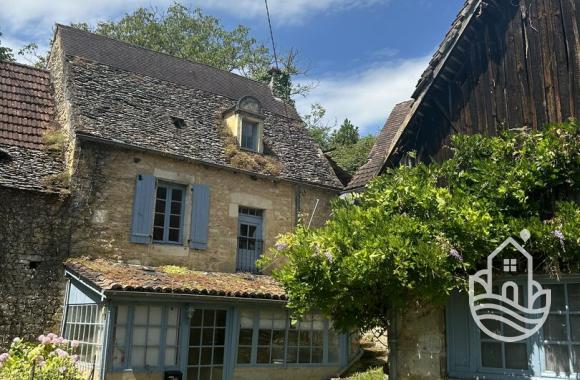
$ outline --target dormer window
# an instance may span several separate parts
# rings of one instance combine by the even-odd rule
[[[264,117],[261,105],[257,99],[249,96],[246,96],[239,100],[235,107],[227,111],[224,115],[225,122],[233,136],[237,138],[239,145],[241,149],[247,150],[259,153],[263,153],[263,131]]]
[[[247,120],[242,119],[242,123],[241,146],[242,148],[254,151],[258,151],[258,140],[259,136],[258,123],[253,121]]]

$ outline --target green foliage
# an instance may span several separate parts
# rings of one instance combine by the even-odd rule
[[[326,114],[326,110],[320,103],[313,103],[311,107],[310,113],[301,116],[309,133],[309,134],[320,147],[324,151],[330,150],[331,145],[331,138],[332,126],[324,122],[324,118]]]
[[[289,306],[298,316],[314,308],[332,318],[340,329],[358,328],[365,330],[378,326],[388,327],[390,311],[400,308],[408,301],[432,303],[443,302],[452,291],[465,289],[468,274],[484,267],[486,258],[506,237],[517,236],[524,227],[531,232],[531,238],[524,246],[534,257],[539,270],[552,274],[578,272],[580,268],[580,210],[577,203],[580,168],[580,132],[576,123],[572,122],[564,125],[552,126],[541,132],[506,133],[498,137],[456,136],[452,139],[453,158],[443,163],[419,164],[414,167],[401,166],[372,181],[363,193],[334,201],[332,219],[321,229],[297,228],[293,233],[282,236],[275,251],[264,262],[286,256],[286,263],[273,273],[289,293]]]
[[[359,139],[356,143],[349,145],[341,145],[336,147],[330,154],[333,160],[337,162],[345,171],[352,175],[356,172],[357,169],[368,161],[370,152],[376,140],[375,136],[370,135]]]
[[[384,380],[386,377],[384,373],[383,372],[382,368],[374,368],[376,369],[371,369],[365,372],[359,373],[347,378],[347,380]]]
[[[354,126],[349,119],[345,119],[341,125],[338,130],[334,131],[332,135],[332,143],[337,146],[344,145],[352,145],[357,143],[359,139],[359,131],[358,127]]]
[[[2,46],[0,40],[0,61],[15,61],[12,51],[10,48]],[[0,31],[0,36],[1,38],[2,34]]]
[[[8,352],[0,355],[0,378],[6,380],[19,380],[33,378],[50,379],[83,380],[82,374],[77,368],[75,364],[78,360],[78,356],[71,354],[78,345],[78,342],[70,342],[53,334],[48,334],[47,336],[41,335],[39,338],[40,343],[36,344],[25,342],[19,338],[14,339]],[[30,376],[34,371],[34,377]]]

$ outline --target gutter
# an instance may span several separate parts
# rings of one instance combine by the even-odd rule
[[[236,304],[244,303],[269,304],[287,304],[286,300],[269,299],[261,298],[240,297],[220,296],[190,294],[168,293],[146,292],[134,291],[111,290],[104,290],[103,293],[106,298],[112,299],[114,298],[118,300],[127,298],[133,300],[138,297],[156,300],[164,300],[169,299],[181,301],[188,301],[221,302]]]
[[[155,153],[164,156],[183,161],[188,161],[197,163],[203,165],[233,172],[245,174],[251,177],[259,178],[274,181],[285,181],[293,184],[306,185],[325,190],[330,190],[339,193],[343,190],[341,188],[325,185],[317,184],[310,182],[293,180],[288,178],[273,177],[257,173],[242,169],[235,168],[230,166],[211,163],[197,159],[190,158],[171,153],[164,152],[153,149],[141,147],[119,141],[111,140],[95,136],[89,133],[81,131],[75,131],[75,134],[79,140],[98,143],[110,146],[115,146],[123,148],[142,152]]]

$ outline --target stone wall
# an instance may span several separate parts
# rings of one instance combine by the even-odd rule
[[[312,225],[321,225],[330,213],[330,200],[336,196],[335,192],[278,180],[260,178],[228,169],[221,169],[194,162],[175,159],[149,153],[85,142],[79,148],[78,166],[75,175],[76,191],[84,194],[78,206],[83,227],[77,230],[73,236],[72,255],[104,256],[147,265],[173,264],[185,266],[198,270],[235,272],[237,239],[238,207],[245,206],[260,209],[264,212],[263,240],[266,251],[273,246],[278,235],[292,230],[296,223],[296,191],[300,192],[300,214],[307,216],[309,220],[316,206]],[[184,243],[180,245],[154,244],[136,244],[130,242],[133,198],[136,178],[139,174],[153,175],[160,180],[185,185],[205,183],[210,186],[210,207],[208,248],[204,250],[192,250],[187,244],[190,220],[191,198],[188,190],[184,210]]]
[[[446,368],[445,325],[444,308],[441,306],[421,305],[413,303],[407,306],[406,310],[401,313],[397,321],[396,332],[397,338],[396,343],[396,364],[397,380],[435,380],[445,378]]]
[[[70,232],[67,215],[69,201],[54,194],[0,188],[0,275],[0,350],[7,349],[12,339],[17,336],[27,339],[35,339],[40,333],[53,332],[58,333],[64,292],[63,281],[63,260],[68,254]]]

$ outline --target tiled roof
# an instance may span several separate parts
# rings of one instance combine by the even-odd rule
[[[53,124],[54,108],[49,73],[45,70],[10,62],[0,62],[0,186],[21,189],[54,192],[58,191],[58,186],[51,186],[50,178],[62,172],[63,162],[58,156],[44,149],[42,137]]]
[[[42,148],[42,135],[49,127],[53,119],[54,107],[51,90],[49,73],[47,71],[10,62],[0,62],[0,143],[8,145],[37,149]]]
[[[398,104],[394,107],[383,128],[380,132],[374,145],[369,155],[369,161],[358,169],[352,179],[347,186],[347,190],[354,190],[363,187],[373,178],[379,174],[384,163],[387,157],[387,153],[394,142],[393,140],[405,119],[409,113],[413,104],[413,100],[409,100]]]
[[[56,33],[66,60],[65,71],[73,117],[72,124],[79,136],[115,143],[218,166],[243,170],[262,175],[336,189],[344,188],[333,169],[300,120],[286,117],[280,102],[273,97],[268,86],[230,73],[151,51],[72,28],[59,26]],[[264,153],[279,164],[279,169],[273,173],[252,162],[234,162],[227,154],[226,138],[223,133],[223,113],[236,105],[238,100],[247,95],[254,96],[262,103],[264,110]],[[185,120],[185,127],[176,129],[171,119],[172,115]],[[255,156],[258,161],[264,157]]]
[[[72,27],[57,24],[57,32],[61,37],[65,54],[76,56],[120,69],[174,83],[181,86],[202,90],[236,100],[248,95],[257,98],[264,108],[279,115],[296,119],[300,119],[293,106],[284,104],[284,102],[274,98],[268,85],[230,72],[161,53]]]
[[[178,272],[159,267],[155,268],[114,262],[104,259],[75,258],[68,260],[65,264],[66,269],[81,277],[84,281],[88,281],[104,291],[124,291],[165,293],[191,295],[204,295],[230,297],[277,300],[286,300],[286,295],[281,286],[271,276],[242,273],[225,273],[192,271],[179,268]]]

